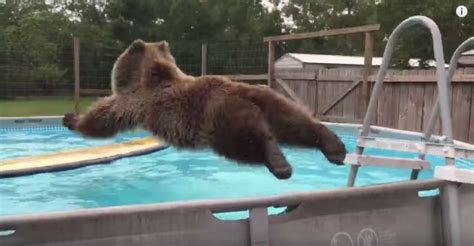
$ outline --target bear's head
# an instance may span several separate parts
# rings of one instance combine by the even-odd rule
[[[135,40],[117,59],[113,67],[111,75],[111,86],[114,93],[119,94],[136,90],[141,87],[149,87],[161,82],[174,80],[173,79],[174,74],[180,69],[177,68],[175,60],[170,51],[168,43],[165,41],[150,43],[139,40]]]

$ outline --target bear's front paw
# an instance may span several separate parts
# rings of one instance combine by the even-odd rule
[[[78,116],[76,114],[72,113],[67,113],[64,115],[63,122],[63,126],[67,127],[70,130],[74,130],[78,120]]]
[[[328,143],[321,149],[323,153],[330,162],[337,165],[342,165],[344,164],[344,160],[346,156],[347,152],[345,148],[345,146],[338,138],[338,141],[333,141]]]

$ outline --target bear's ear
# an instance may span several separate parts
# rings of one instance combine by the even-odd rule
[[[162,41],[157,43],[158,49],[162,52],[169,52],[169,45],[167,41]]]
[[[144,85],[147,87],[154,86],[168,86],[176,79],[177,75],[176,65],[162,58],[158,58],[153,61],[153,65],[149,69],[148,75],[144,81]]]
[[[129,47],[129,51],[133,53],[136,52],[143,52],[145,49],[145,42],[143,40],[139,39],[138,39],[134,41],[133,42]]]

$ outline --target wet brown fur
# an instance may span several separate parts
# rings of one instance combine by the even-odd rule
[[[138,40],[133,43],[119,58],[114,66],[113,81],[114,95],[99,100],[85,115],[79,118],[70,114],[65,116],[64,125],[89,137],[110,137],[121,131],[132,129],[138,127],[146,129],[177,148],[205,148],[210,147],[218,154],[242,163],[265,164],[277,178],[290,178],[292,170],[278,145],[285,144],[320,149],[330,161],[336,164],[342,164],[346,151],[344,145],[338,137],[325,126],[311,116],[306,109],[267,88],[258,87],[232,81],[222,76],[208,76],[194,77],[186,75],[177,67],[166,42],[148,43]]]

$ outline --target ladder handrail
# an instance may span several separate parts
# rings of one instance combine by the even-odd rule
[[[441,114],[441,118],[443,134],[446,138],[446,142],[452,146],[453,142],[451,117],[448,93],[448,86],[446,74],[444,67],[445,63],[442,45],[441,35],[438,27],[434,21],[427,17],[423,16],[414,16],[406,19],[399,24],[392,32],[385,47],[381,65],[378,72],[373,90],[370,99],[363,123],[362,130],[360,134],[361,137],[365,137],[369,135],[371,122],[376,110],[378,98],[382,90],[385,76],[388,69],[395,45],[403,31],[413,26],[418,25],[424,26],[426,28],[430,31],[432,39],[434,55],[436,62],[436,69],[439,104],[439,110]],[[358,166],[351,166],[350,172],[347,184],[349,187],[354,185],[358,170]],[[356,150],[356,154],[359,155],[363,154],[364,147],[358,146]],[[454,165],[454,159],[450,158],[446,158],[447,165]],[[411,179],[414,179],[418,176],[417,171],[413,171]]]
[[[463,52],[474,48],[474,37],[470,37],[457,47],[451,58],[449,68],[447,74],[447,78],[446,83],[447,81],[448,94],[451,90],[451,82],[455,72],[457,68],[458,62]],[[432,135],[436,120],[439,116],[440,104],[439,97],[437,97],[435,104],[430,115],[429,121],[426,129],[423,136],[424,140],[429,141]]]
[[[427,17],[423,16],[413,16],[405,20],[398,25],[391,34],[385,47],[381,65],[375,83],[364,120],[361,136],[367,136],[370,131],[370,125],[375,111],[378,98],[381,92],[384,80],[392,55],[396,42],[397,42],[402,31],[414,25],[420,25],[426,27],[431,33],[433,44],[434,55],[436,62],[436,70],[439,99],[443,134],[445,136],[448,143],[453,143],[452,131],[452,127],[447,89],[446,74],[444,67],[445,63],[442,45],[441,35],[438,27],[434,21]]]

